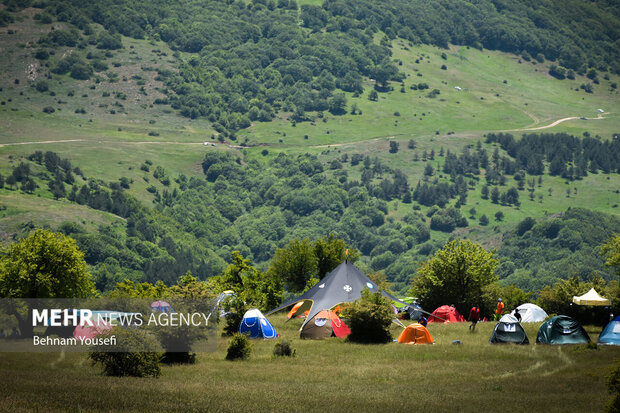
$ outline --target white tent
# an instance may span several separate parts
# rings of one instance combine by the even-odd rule
[[[545,320],[549,316],[543,309],[536,305],[531,303],[527,303],[521,305],[516,308],[521,316],[521,322],[540,322]],[[514,316],[515,312],[514,309],[510,314]]]
[[[610,300],[602,297],[596,292],[594,288],[593,288],[585,294],[581,296],[573,296],[573,303],[580,305],[595,306],[607,306],[611,305]]]

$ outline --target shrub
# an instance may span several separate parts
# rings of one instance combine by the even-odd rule
[[[607,378],[607,386],[609,391],[612,395],[612,398],[605,407],[605,413],[620,412],[620,360],[616,360],[615,365],[612,370],[611,373]]]
[[[159,346],[155,338],[144,331],[127,329],[114,329],[102,336],[112,335],[116,335],[117,344],[112,347],[118,352],[107,352],[91,351],[88,356],[93,365],[101,364],[104,374],[109,376],[158,377],[161,373],[160,365],[162,356],[162,353],[158,352]],[[140,352],[130,352],[126,350],[140,348],[144,350]]]
[[[230,360],[230,361],[239,359],[243,360],[249,358],[252,350],[249,340],[247,336],[239,333],[235,333],[232,337],[229,344],[227,351],[226,360]]]
[[[50,114],[55,112],[55,110],[54,108],[50,106],[47,106],[42,109],[42,111],[45,113]]]
[[[35,86],[35,87],[37,91],[42,93],[48,91],[49,89],[47,82],[43,81],[39,81],[33,85]]]
[[[346,308],[345,316],[349,318],[349,324],[351,332],[347,339],[352,342],[363,343],[386,343],[392,340],[389,330],[393,314],[390,304],[382,297],[381,293],[373,293],[365,288],[362,293],[362,297]]]
[[[282,340],[281,342],[277,342],[274,347],[273,354],[274,356],[278,356],[295,357],[296,353],[296,350],[291,347],[290,343],[286,340]]]
[[[83,62],[76,62],[71,68],[70,76],[74,79],[81,80],[88,80],[93,74],[93,68],[87,64]]]
[[[39,60],[47,60],[49,57],[49,52],[48,52],[45,50],[38,50],[35,54],[35,58]]]

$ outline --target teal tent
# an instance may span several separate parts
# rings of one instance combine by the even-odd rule
[[[590,339],[587,333],[578,321],[564,315],[560,315],[551,318],[541,325],[538,332],[536,343],[549,344],[573,344],[590,342]]]

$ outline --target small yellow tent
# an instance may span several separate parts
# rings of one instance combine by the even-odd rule
[[[596,292],[594,288],[593,288],[585,294],[581,296],[573,296],[573,303],[580,305],[595,306],[607,306],[611,305],[610,300],[602,297]]]

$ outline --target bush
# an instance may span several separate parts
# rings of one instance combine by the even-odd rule
[[[47,106],[42,109],[42,111],[45,113],[50,114],[55,112],[55,110],[54,108],[50,106]]]
[[[112,347],[119,352],[107,352],[91,351],[88,356],[93,365],[101,364],[104,374],[109,376],[158,377],[161,373],[160,365],[162,356],[162,353],[158,352],[159,346],[155,338],[142,330],[125,330],[116,328],[101,336],[115,335],[118,343]],[[126,350],[140,348],[145,351],[137,352],[130,352]]]
[[[243,360],[249,358],[252,350],[249,340],[247,336],[239,333],[235,333],[232,337],[229,344],[227,351],[226,360],[230,360],[230,361],[239,359]]]
[[[362,297],[346,308],[345,317],[349,317],[349,326],[351,330],[348,340],[352,342],[363,343],[386,343],[391,341],[392,339],[389,329],[393,315],[392,309],[390,305],[382,296],[379,292],[373,293],[365,288],[362,293]]]
[[[607,386],[609,391],[612,395],[612,398],[605,407],[604,411],[607,413],[618,412],[620,411],[620,360],[616,360],[615,365],[607,379]]]
[[[277,342],[274,347],[273,354],[274,356],[278,356],[295,357],[296,353],[296,350],[291,347],[290,343],[286,340],[282,340],[281,342]]]
[[[42,93],[48,91],[49,89],[48,83],[42,80],[34,84],[34,86],[37,91]]]
[[[77,80],[88,80],[93,74],[93,68],[87,64],[83,62],[76,62],[71,68],[70,77]]]
[[[45,50],[38,50],[35,54],[35,58],[39,60],[47,60],[49,57],[49,52],[48,52]]]

